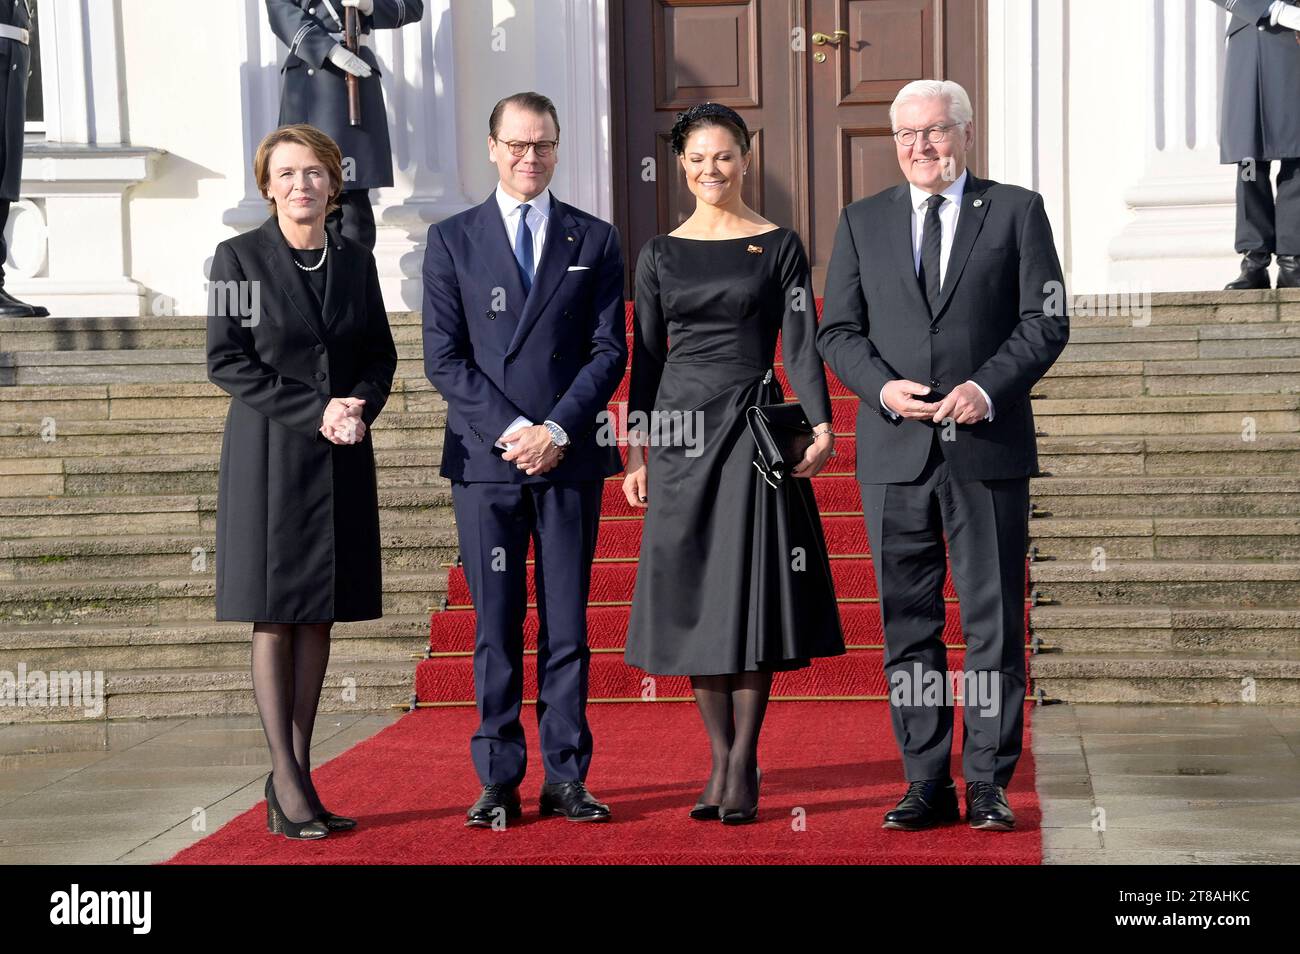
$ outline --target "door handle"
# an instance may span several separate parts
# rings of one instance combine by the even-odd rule
[[[813,33],[811,40],[815,45],[838,45],[840,41],[848,37],[848,32],[842,29],[836,29],[831,36],[824,33],[818,32]]]

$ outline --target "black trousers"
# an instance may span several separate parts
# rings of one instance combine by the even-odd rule
[[[877,581],[884,632],[884,666],[891,692],[891,720],[908,781],[949,777],[954,713],[946,690],[950,683],[944,633],[945,534],[966,647],[964,665],[954,684],[964,709],[963,774],[965,782],[983,780],[1008,785],[1021,752],[1025,688],[1025,596],[1029,478],[962,482],[950,476],[936,429],[929,457],[919,478],[904,484],[861,484],[864,513]]]
[[[340,208],[329,213],[327,220],[338,225],[342,234],[360,242],[373,252],[376,240],[376,223],[368,189],[344,190],[339,196]]]
[[[1300,255],[1300,159],[1287,159],[1279,161],[1276,200],[1270,178],[1272,162],[1258,161],[1254,163],[1254,177],[1248,181],[1245,176],[1246,164],[1239,165],[1236,192],[1236,235],[1235,248],[1238,253],[1264,252],[1282,255]]]
[[[463,565],[476,613],[474,664],[475,692],[480,724],[471,741],[471,755],[481,783],[518,785],[525,775],[527,761],[521,715],[524,692],[524,624],[527,608],[527,556],[530,538],[534,545],[536,598],[539,620],[536,710],[545,780],[552,782],[585,780],[594,742],[586,719],[589,661],[586,614],[603,486],[603,480],[554,483],[451,482]]]
[[[7,260],[8,249],[6,240],[4,234],[11,206],[11,200],[0,198],[0,287],[4,286],[4,266]]]

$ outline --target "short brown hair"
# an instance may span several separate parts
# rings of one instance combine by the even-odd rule
[[[331,137],[310,124],[293,124],[280,127],[268,134],[260,143],[254,156],[254,175],[259,192],[268,200],[269,210],[274,213],[277,205],[269,196],[270,158],[275,148],[282,143],[294,143],[310,149],[325,168],[331,180],[331,190],[327,207],[327,213],[339,207],[339,196],[342,191],[343,179],[341,151]]]
[[[540,114],[549,114],[555,126],[557,141],[560,133],[560,125],[555,105],[549,97],[533,91],[528,91],[510,95],[500,100],[492,110],[489,121],[489,131],[491,138],[496,139],[504,112],[507,106],[513,105],[521,109]]]

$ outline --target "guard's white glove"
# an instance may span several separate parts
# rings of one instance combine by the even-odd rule
[[[343,7],[356,7],[360,13],[368,16],[373,14],[374,8],[374,0],[342,0]]]
[[[360,78],[368,78],[372,73],[371,67],[358,56],[349,51],[341,44],[337,44],[329,51],[328,59],[342,70]]]
[[[1275,26],[1279,25],[1294,30],[1300,30],[1300,8],[1277,0],[1270,8],[1270,25]]]

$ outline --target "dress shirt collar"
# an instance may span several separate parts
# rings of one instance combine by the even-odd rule
[[[524,203],[509,195],[499,182],[495,194],[496,200],[500,209],[503,219],[507,218],[517,210]],[[549,218],[551,201],[549,189],[528,201],[532,209],[542,214],[543,218]]]
[[[940,194],[950,199],[959,210],[960,205],[968,175],[968,170],[963,170],[962,174]],[[923,213],[925,209],[925,204],[932,194],[921,189],[909,183],[912,207],[919,213]]]

